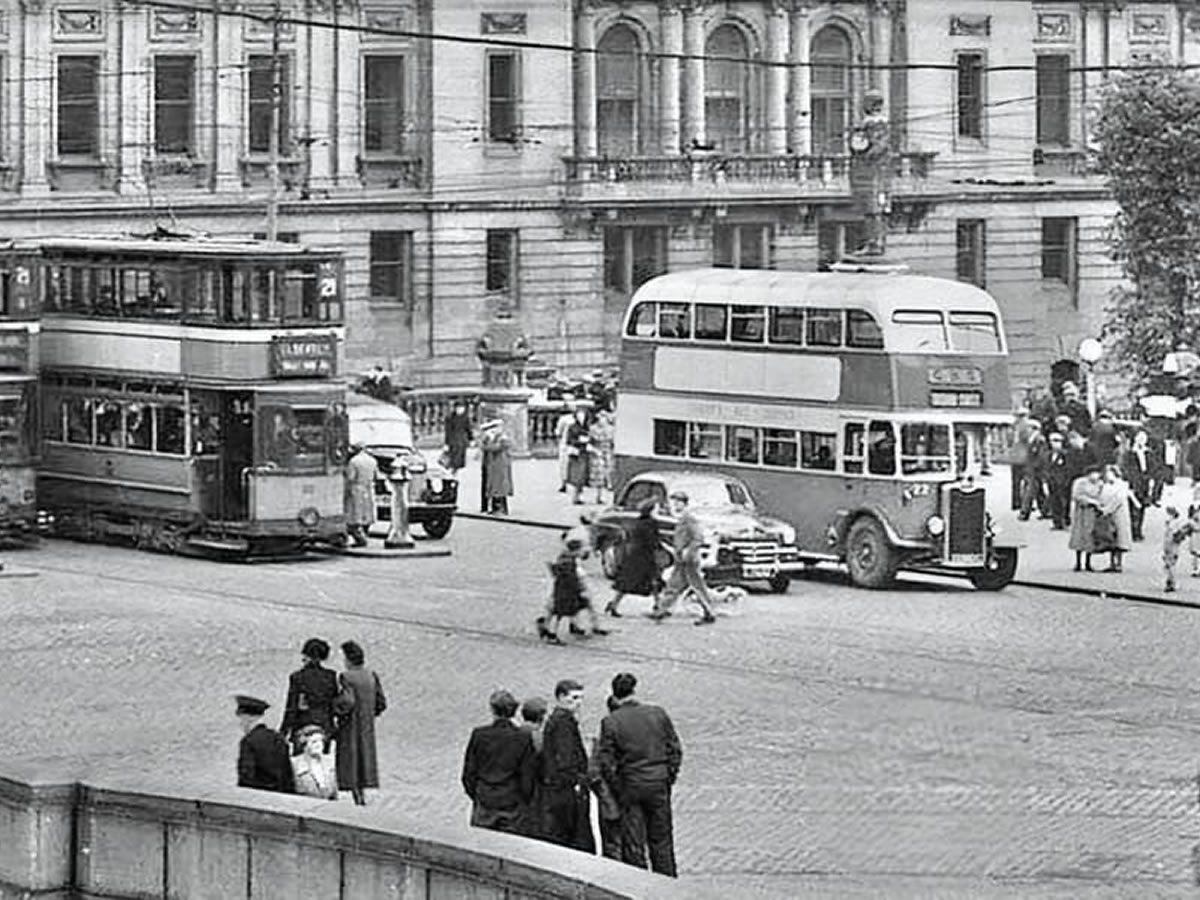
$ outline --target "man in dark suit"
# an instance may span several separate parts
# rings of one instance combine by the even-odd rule
[[[676,877],[671,802],[671,792],[680,768],[682,756],[680,741],[669,716],[658,706],[639,703],[634,696],[637,678],[629,673],[620,673],[612,680],[612,690],[617,708],[602,720],[598,753],[600,774],[614,789],[621,807],[624,826],[623,856],[625,863],[645,869],[647,843],[653,872]]]
[[[264,724],[262,718],[270,704],[262,700],[244,695],[236,695],[237,715],[243,730],[243,736],[240,742],[237,768],[238,774],[237,786],[284,793],[295,793],[294,777],[287,745],[282,736]]]
[[[1157,473],[1155,463],[1149,448],[1147,432],[1140,429],[1135,433],[1132,445],[1124,452],[1120,467],[1122,474],[1129,486],[1131,495],[1130,508],[1132,539],[1139,542],[1144,539],[1144,529],[1145,507],[1150,504],[1153,491],[1153,481]]]
[[[535,748],[530,734],[518,728],[512,720],[518,709],[518,704],[514,696],[506,690],[498,690],[488,698],[494,721],[489,725],[477,727],[472,732],[465,752],[461,781],[473,804],[470,822],[472,826],[512,833],[521,833],[522,812],[533,796],[535,771]]]
[[[561,680],[555,687],[555,708],[547,719],[543,733],[542,760],[542,794],[548,841],[588,853],[595,853],[596,845],[590,821],[590,802],[588,760],[576,717],[583,698],[583,686],[574,680]]]
[[[1045,465],[1045,474],[1049,504],[1054,530],[1064,530],[1070,523],[1070,491],[1075,475],[1075,469],[1068,455],[1063,434],[1056,432],[1049,434],[1049,445]]]

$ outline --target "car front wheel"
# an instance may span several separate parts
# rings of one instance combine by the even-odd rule
[[[445,537],[451,529],[453,521],[453,517],[447,514],[432,518],[422,524],[423,531],[430,539],[440,539]]]

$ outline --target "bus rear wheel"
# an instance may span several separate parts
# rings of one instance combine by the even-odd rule
[[[859,586],[874,589],[887,587],[894,579],[898,565],[898,561],[890,546],[883,528],[875,518],[864,517],[857,520],[851,525],[846,541],[846,555],[847,565],[852,582]]]
[[[992,551],[984,568],[971,572],[969,576],[971,582],[976,589],[984,591],[998,591],[1007,586],[1014,578],[1018,561],[1018,554],[1016,548],[999,548]]]

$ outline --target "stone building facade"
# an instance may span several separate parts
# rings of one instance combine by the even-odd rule
[[[894,140],[888,249],[920,272],[975,281],[992,290],[1005,308],[1019,386],[1044,382],[1050,363],[1071,359],[1081,338],[1097,334],[1107,296],[1120,274],[1107,259],[1104,233],[1113,211],[1102,184],[1084,165],[1089,116],[1106,77],[1141,60],[1200,62],[1200,14],[1184,3],[867,0],[819,3],[797,0],[371,0],[355,3],[310,0],[281,8],[281,233],[310,244],[344,248],[348,262],[348,356],[354,369],[381,362],[415,384],[478,383],[474,343],[496,309],[511,309],[545,362],[579,370],[613,362],[620,314],[638,284],[661,271],[709,264],[813,270],[855,245],[863,225],[850,199],[846,136],[869,89],[883,94]],[[144,4],[119,0],[9,1],[0,14],[0,235],[149,229],[156,222],[244,236],[264,231],[271,121],[273,7],[247,2]]]

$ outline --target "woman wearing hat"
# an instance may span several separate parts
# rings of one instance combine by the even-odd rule
[[[479,442],[481,457],[483,496],[483,513],[508,515],[508,499],[513,493],[511,453],[511,439],[505,431],[501,419],[490,419],[481,425]]]
[[[574,412],[574,420],[567,429],[566,436],[568,459],[566,480],[573,490],[572,500],[573,504],[582,504],[581,494],[584,487],[589,483],[591,447],[591,434],[587,409],[578,406]]]
[[[345,513],[348,533],[355,546],[367,546],[367,531],[374,522],[374,486],[378,476],[378,466],[373,456],[367,451],[362,441],[353,441],[350,445],[350,456],[345,467]]]
[[[333,730],[333,705],[338,692],[337,676],[333,670],[323,667],[322,663],[330,657],[330,646],[326,641],[314,637],[306,641],[302,649],[302,667],[290,675],[285,710],[280,730],[285,737],[290,737],[296,752],[302,750],[298,735],[301,729],[314,724],[320,727],[325,734],[326,750]]]
[[[661,548],[657,522],[653,515],[658,503],[657,499],[649,498],[638,507],[639,514],[621,548],[621,552],[614,581],[615,594],[605,607],[605,612],[614,617],[620,617],[619,605],[626,593],[653,597],[655,610],[659,605],[659,594],[662,588],[662,581],[657,558]]]
[[[312,724],[303,727],[296,734],[297,742],[301,748],[301,752],[290,759],[295,782],[296,793],[303,795],[331,800],[337,800],[338,790],[335,761],[326,753],[327,735],[320,725]]]

